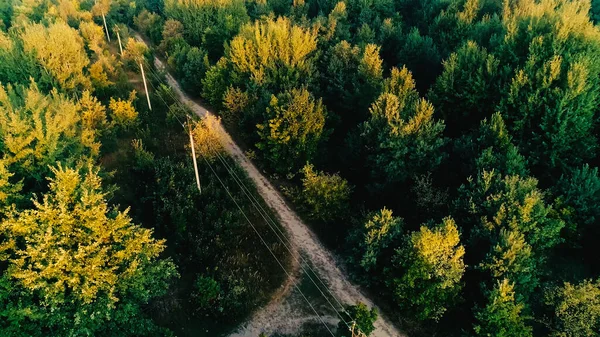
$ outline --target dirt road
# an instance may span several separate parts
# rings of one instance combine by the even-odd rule
[[[339,302],[345,304],[354,304],[359,301],[364,303],[371,307],[375,307],[374,303],[361,292],[358,287],[351,283],[347,276],[338,264],[332,253],[323,246],[315,235],[288,206],[278,191],[249,160],[223,128],[222,130],[224,146],[228,152],[246,172],[267,204],[273,209],[278,216],[281,223],[286,230],[294,247],[309,263]],[[294,307],[294,301],[285,300],[285,295],[279,297],[254,314],[232,337],[250,336],[256,337],[262,332],[268,333],[275,332],[289,333],[298,328],[303,322],[312,321],[320,323],[319,317],[314,314],[306,313],[300,318]],[[170,74],[166,72],[166,78],[169,84],[183,103],[190,107],[200,118],[212,113],[187,96],[181,89],[178,83]],[[377,337],[395,337],[404,335],[382,315],[375,323],[376,329],[371,335]],[[331,312],[327,315],[321,313],[323,320],[333,327],[337,324],[337,320]],[[154,64],[160,69],[166,69],[162,63],[157,57]],[[293,287],[287,287],[293,293]]]

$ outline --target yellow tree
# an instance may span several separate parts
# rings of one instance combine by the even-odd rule
[[[47,27],[40,24],[27,25],[22,34],[23,46],[25,51],[34,54],[40,64],[51,77],[54,78],[63,89],[67,90],[82,86],[86,88],[90,86],[90,81],[83,73],[83,69],[89,64],[89,60],[84,50],[82,38],[75,29],[71,28],[64,22],[59,21]]]
[[[178,275],[171,261],[158,259],[159,254],[164,250],[164,241],[155,240],[152,236],[152,231],[133,224],[127,213],[109,207],[96,170],[90,165],[83,168],[74,169],[62,167],[53,168],[48,191],[41,200],[34,200],[34,208],[21,212],[12,211],[0,224],[0,256],[7,265],[0,279],[0,321],[5,336],[22,335],[41,336],[44,331],[56,336],[103,335],[148,335],[155,329],[149,319],[144,318],[141,306],[166,290],[169,280]]]
[[[439,320],[449,306],[455,302],[462,286],[460,282],[465,270],[463,259],[465,252],[464,248],[460,243],[460,235],[454,219],[448,217],[443,220],[442,224],[432,229],[424,226],[418,231],[411,234],[405,246],[397,250],[397,254],[394,259],[394,263],[403,270],[403,276],[393,279],[394,291],[398,304],[405,308],[413,311],[422,320],[430,319]]]
[[[136,98],[136,90],[131,91],[128,99],[126,100],[110,98],[109,108],[111,112],[112,119],[115,124],[120,126],[126,128],[133,126],[137,121],[138,112],[134,109],[133,102]]]
[[[48,96],[41,93],[36,84],[32,83],[29,87],[20,86],[15,89],[10,85],[6,88],[0,85],[0,151],[3,155],[4,162],[17,177],[31,179],[38,182],[43,181],[45,176],[49,173],[48,166],[53,165],[58,161],[63,162],[70,162],[81,158],[98,155],[99,145],[92,133],[82,125],[80,115],[89,109],[85,93],[83,106],[72,101],[54,90]]]

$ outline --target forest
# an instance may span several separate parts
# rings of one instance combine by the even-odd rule
[[[285,281],[294,259],[279,240],[280,223],[266,220],[274,215],[235,159],[228,155],[211,124],[219,121],[313,231],[381,310],[406,336],[483,337],[600,337],[600,146],[600,0],[584,0],[12,0],[0,2],[0,336],[223,336],[265,304]],[[188,94],[213,109],[219,120],[193,118],[152,60],[159,57]],[[365,337],[372,333],[378,313],[359,303],[344,303]],[[253,199],[270,214],[266,219],[245,196],[229,193],[241,183],[249,187]],[[193,135],[203,190],[196,188],[188,134]],[[299,331],[294,337],[328,337],[332,331]],[[340,325],[337,337],[355,337]],[[264,235],[264,245],[258,243],[255,231]],[[147,90],[139,68],[146,70]]]

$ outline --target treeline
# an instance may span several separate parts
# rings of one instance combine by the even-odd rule
[[[289,257],[262,217],[255,213],[253,205],[241,194],[233,192],[234,200],[226,192],[239,190],[237,178],[260,200],[249,180],[216,142],[217,135],[211,121],[186,122],[190,113],[179,103],[151,62],[152,53],[144,44],[133,39],[126,24],[140,12],[132,2],[47,0],[43,1],[3,1],[0,5],[0,336],[214,336],[230,330],[258,306],[265,303],[284,280],[284,273],[265,246],[256,246],[257,239],[245,216],[249,217],[276,256],[287,266]],[[202,182],[202,194],[197,190],[186,128],[192,129],[201,158],[198,166]],[[144,64],[153,108],[148,109],[138,64]],[[106,16],[112,41],[108,44],[102,15]],[[118,31],[124,48],[121,54],[114,32]],[[187,123],[183,130],[179,121]]]
[[[344,255],[357,280],[381,296],[396,320],[413,335],[542,336],[598,336],[600,325],[599,203],[600,199],[597,146],[600,61],[600,31],[591,20],[597,20],[598,3],[581,0],[471,0],[267,1],[136,0],[138,14],[128,20],[151,40],[187,89],[210,103],[259,164],[269,170],[319,233]]]

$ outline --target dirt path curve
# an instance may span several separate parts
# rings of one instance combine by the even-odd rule
[[[305,258],[310,261],[312,267],[338,300],[343,304],[353,304],[359,301],[364,303],[371,307],[376,307],[374,303],[362,293],[358,287],[350,282],[348,277],[338,264],[333,254],[324,247],[315,235],[288,206],[281,195],[273,186],[249,160],[221,125],[224,145],[228,152],[246,172],[267,204],[274,210],[283,226],[287,231],[291,241]],[[285,311],[290,309],[281,308],[281,295],[277,300],[268,304],[251,317],[234,336],[250,336],[255,337],[266,328],[267,332],[270,326],[277,325],[273,320],[286,319]],[[183,92],[178,83],[166,70],[164,64],[156,57],[154,61],[157,68],[165,71],[167,81],[182,102],[192,109],[198,116],[203,117],[212,113],[196,102]],[[385,317],[381,315],[375,324],[376,330],[370,335],[376,337],[396,337],[405,336]],[[333,324],[337,322],[330,317],[325,320]]]

